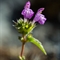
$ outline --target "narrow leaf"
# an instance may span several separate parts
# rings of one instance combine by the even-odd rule
[[[46,55],[47,55],[47,54],[41,42],[30,35],[27,37],[27,40],[35,45]]]

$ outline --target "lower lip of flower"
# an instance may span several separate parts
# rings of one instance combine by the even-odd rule
[[[23,10],[21,14],[25,17],[23,18],[26,18],[31,19],[34,14],[35,13],[31,10],[33,9],[29,9],[27,8]]]

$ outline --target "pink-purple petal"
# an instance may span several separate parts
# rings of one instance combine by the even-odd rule
[[[34,14],[33,10],[28,8],[27,8],[23,10],[21,14],[25,17],[23,18],[26,18],[31,19]]]
[[[42,13],[42,11],[46,8],[42,8],[38,9],[37,13]]]
[[[37,12],[37,13],[34,18],[33,21],[35,22],[39,22],[40,24],[44,24],[46,20],[46,19],[44,15]]]
[[[24,8],[30,8],[30,4],[31,5],[29,0],[25,5]]]

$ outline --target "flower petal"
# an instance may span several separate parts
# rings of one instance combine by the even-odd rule
[[[35,16],[33,21],[35,22],[39,22],[40,24],[44,24],[46,20],[45,16],[44,15],[37,12],[37,14]]]
[[[43,13],[41,12],[46,8],[40,8],[40,10],[39,8],[37,12],[39,13]]]
[[[23,18],[26,18],[31,19],[34,14],[33,10],[28,8],[27,8],[23,10],[21,14],[25,17]]]
[[[25,8],[30,8],[30,4],[31,5],[29,0],[24,7]]]

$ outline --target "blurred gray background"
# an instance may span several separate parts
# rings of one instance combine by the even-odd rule
[[[29,0],[30,1],[31,3],[31,7],[35,13],[36,13],[39,8],[44,7],[45,9],[43,12],[43,13],[47,19],[46,23],[43,25],[41,25],[37,23],[37,26],[34,30],[32,34],[33,34],[33,36],[41,41],[44,47],[48,54],[47,56],[44,56],[41,51],[40,53],[39,51],[40,51],[37,47],[30,43],[27,43],[25,47],[24,54],[26,56],[26,60],[30,60],[28,59],[33,60],[31,59],[36,60],[50,60],[48,59],[53,60],[57,59],[55,60],[60,60],[60,0]],[[11,25],[13,25],[13,21],[12,23],[13,19],[15,21],[21,17],[23,18],[22,14],[21,16],[21,12],[23,9],[25,4],[28,0],[5,0],[0,0],[0,60],[19,60],[18,57],[18,56],[20,53],[21,47],[21,43],[18,39],[19,34],[16,29]]]

